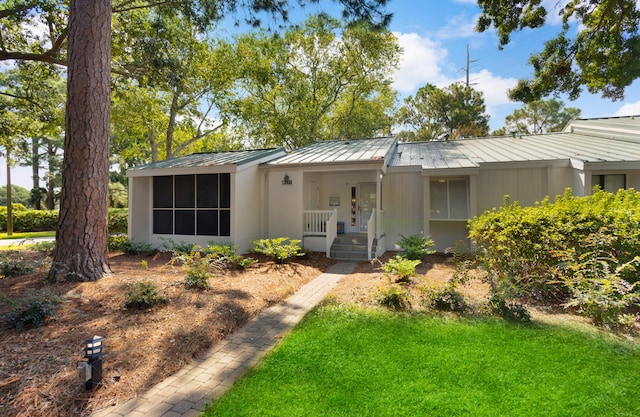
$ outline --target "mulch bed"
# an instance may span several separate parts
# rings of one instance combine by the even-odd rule
[[[304,284],[323,272],[333,261],[321,254],[313,253],[280,266],[262,256],[252,256],[259,261],[244,271],[223,271],[210,280],[211,288],[206,290],[187,288],[184,284],[183,267],[169,264],[170,255],[165,253],[154,257],[116,253],[109,258],[113,276],[87,283],[62,283],[49,287],[64,299],[53,318],[43,327],[20,331],[4,328],[0,334],[0,415],[23,416],[83,416],[101,408],[133,398],[201,355],[204,351],[244,324],[265,308],[286,298]],[[77,365],[83,358],[83,341],[94,335],[104,336],[103,385],[91,391],[86,390],[77,375]],[[124,307],[124,293],[128,283],[148,280],[157,284],[170,302],[145,310],[129,310]],[[32,274],[18,277],[0,278],[0,293],[10,297],[23,297],[28,290],[48,287],[46,280],[48,268],[44,265]],[[39,255],[34,252],[22,251],[21,255],[33,260]]]

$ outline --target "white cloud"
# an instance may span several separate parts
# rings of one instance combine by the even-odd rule
[[[640,115],[640,101],[637,102],[624,104],[615,114],[614,116],[631,116]]]
[[[496,76],[486,69],[484,69],[479,72],[470,74],[470,80],[474,89],[482,92],[487,110],[492,119],[496,118],[499,114],[498,107],[507,105],[512,108],[515,104],[509,99],[507,94],[508,90],[516,86],[518,80],[515,78],[504,78]],[[458,82],[465,82],[461,78]]]
[[[437,38],[445,40],[450,39],[458,39],[462,38],[472,40],[476,39],[482,35],[475,30],[479,15],[478,14],[472,17],[464,15],[459,15],[449,19],[446,25],[441,27],[436,34]]]
[[[411,94],[418,88],[428,83],[436,84],[441,82],[445,79],[441,67],[445,60],[448,52],[437,43],[427,38],[414,33],[395,33],[399,40],[399,44],[403,50],[398,69],[394,75],[394,88],[398,90],[401,94]]]

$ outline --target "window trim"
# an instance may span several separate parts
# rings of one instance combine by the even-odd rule
[[[429,181],[429,206],[430,204],[429,217],[430,221],[440,221],[444,222],[449,221],[467,221],[470,217],[470,182],[468,177],[431,177]],[[463,218],[451,217],[452,208],[450,182],[453,181],[464,181],[465,189],[465,200],[466,206],[464,209],[466,213],[467,217]],[[446,217],[434,217],[433,214],[434,207],[433,194],[433,183],[446,183],[447,213]]]

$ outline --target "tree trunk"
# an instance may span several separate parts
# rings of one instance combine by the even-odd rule
[[[108,262],[107,196],[108,192],[110,96],[111,34],[111,0],[70,0],[69,19],[67,97],[65,125],[64,157],[62,173],[62,188],[58,226],[56,233],[56,248],[48,279],[56,281],[62,279],[81,281],[93,281],[111,273]]]
[[[32,170],[32,186],[31,195],[33,200],[34,210],[41,210],[41,202],[42,198],[41,189],[39,183],[39,177],[40,157],[39,152],[40,142],[38,137],[32,138],[31,148],[32,154],[31,158]]]
[[[10,157],[10,152],[7,146],[6,155],[6,169],[7,181],[6,188],[7,210],[7,236],[13,236],[13,222],[12,199],[11,172]]]
[[[45,207],[49,210],[55,210],[55,189],[56,169],[57,165],[56,156],[57,147],[50,142],[47,145],[47,163],[48,167],[47,180],[47,194],[45,202]]]

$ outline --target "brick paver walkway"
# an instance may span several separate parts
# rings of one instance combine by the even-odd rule
[[[247,370],[256,365],[261,358],[268,352],[333,288],[344,275],[353,272],[356,263],[340,262],[331,266],[327,271],[308,283],[293,295],[284,301],[267,309],[243,327],[213,347],[195,363],[186,367],[158,384],[138,397],[119,405],[107,408],[94,413],[94,417],[162,417],[197,416],[204,408],[206,403],[224,394]]]

